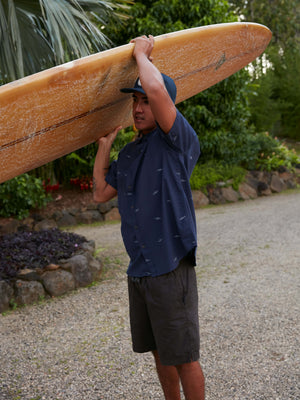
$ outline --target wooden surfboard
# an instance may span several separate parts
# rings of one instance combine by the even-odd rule
[[[120,93],[120,88],[132,86],[137,76],[137,67],[132,55],[134,44],[127,44],[49,69],[10,83],[0,87],[0,183],[44,164],[78,149],[109,133],[118,125],[125,127],[132,125],[131,108],[132,104],[131,95]],[[155,37],[155,43],[153,51],[154,63],[161,71],[174,79],[178,89],[177,103],[191,97],[233,74],[255,59],[265,50],[272,36],[270,30],[264,26],[253,23],[227,23],[188,29]]]

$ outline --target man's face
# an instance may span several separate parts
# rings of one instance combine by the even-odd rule
[[[142,93],[138,92],[133,92],[133,115],[135,126],[142,134],[146,134],[155,129],[156,123],[153,115],[146,95]]]

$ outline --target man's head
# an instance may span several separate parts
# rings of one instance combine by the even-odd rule
[[[175,103],[177,93],[177,89],[175,83],[172,78],[164,74],[161,74],[163,78],[165,86],[173,102]],[[122,87],[121,92],[126,93],[130,93],[139,92],[145,95],[145,91],[143,89],[139,78],[138,77],[133,88],[123,88]]]
[[[154,117],[146,94],[144,90],[141,85],[140,79],[138,78],[135,83],[134,87],[130,88],[125,88],[121,89],[121,92],[128,93],[133,93],[133,115],[135,127],[139,130],[141,134],[146,134],[153,130],[156,126],[156,122]],[[173,79],[163,74],[162,74],[166,88],[172,101],[175,103],[177,89]]]

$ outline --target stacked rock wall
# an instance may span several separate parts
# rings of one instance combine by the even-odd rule
[[[82,244],[77,252],[71,258],[60,260],[56,265],[51,264],[44,268],[40,269],[31,269],[29,264],[28,268],[20,270],[17,277],[8,281],[0,280],[0,312],[17,306],[28,305],[37,302],[42,299],[51,297],[60,296],[66,293],[81,287],[85,287],[95,281],[99,280],[101,275],[102,265],[101,261],[93,257],[95,249],[95,243],[91,241]]]

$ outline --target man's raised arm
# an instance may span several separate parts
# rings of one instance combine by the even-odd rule
[[[135,44],[133,55],[137,63],[141,84],[147,96],[153,115],[163,132],[168,133],[171,129],[176,118],[176,108],[166,89],[161,73],[152,62],[151,54],[154,44],[154,39],[151,35],[148,37],[144,36],[133,39],[131,42]]]

